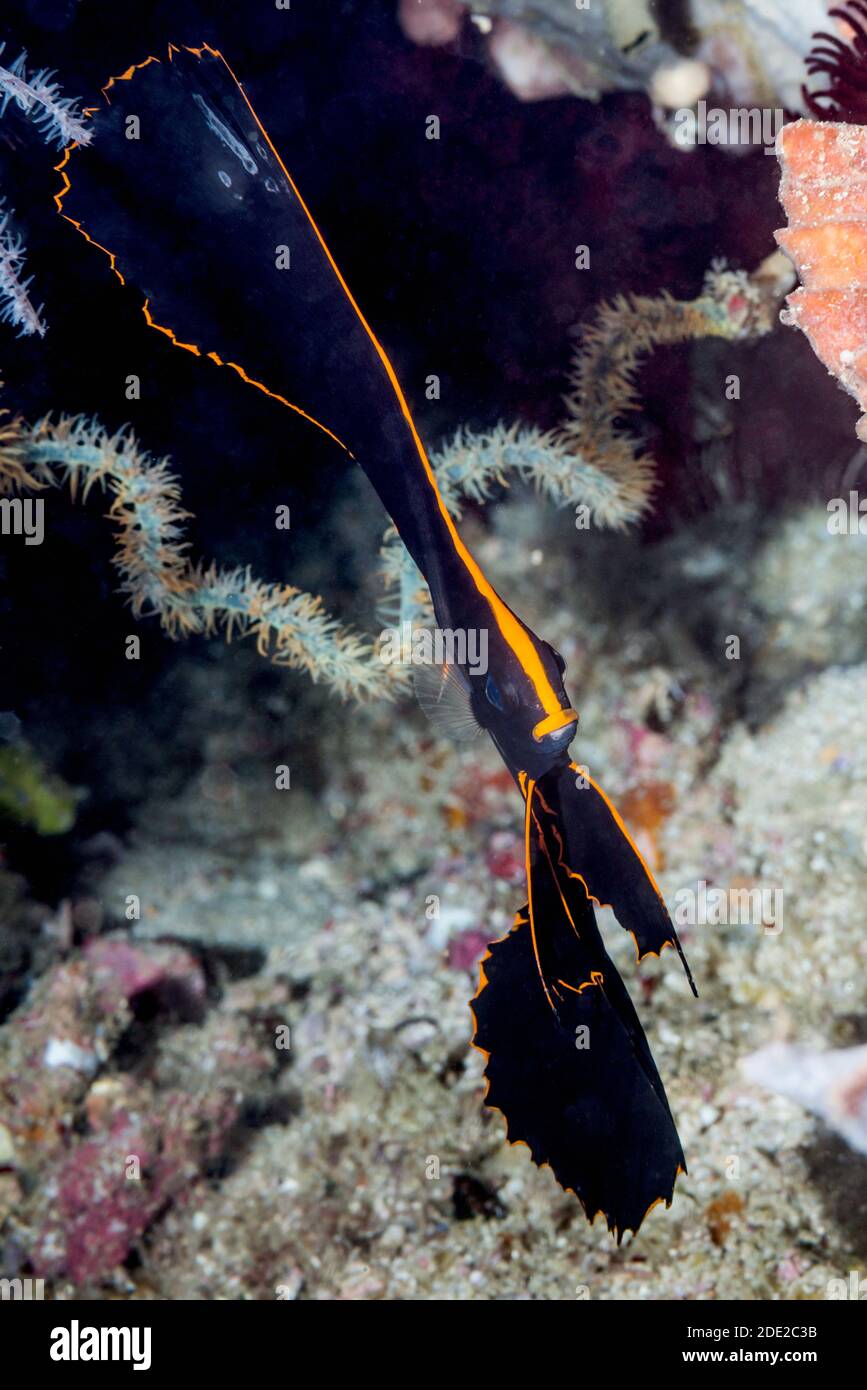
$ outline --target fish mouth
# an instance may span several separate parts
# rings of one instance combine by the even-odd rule
[[[566,708],[557,711],[538,722],[532,731],[533,739],[539,742],[546,736],[561,730],[572,724],[577,725],[579,717],[576,711],[570,708]]]

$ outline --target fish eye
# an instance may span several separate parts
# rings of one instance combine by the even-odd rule
[[[488,702],[499,711],[503,711],[504,707],[503,698],[499,688],[493,676],[489,674],[486,681],[485,688],[485,695]]]

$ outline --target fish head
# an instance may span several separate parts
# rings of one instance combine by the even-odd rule
[[[521,771],[535,780],[564,758],[578,728],[578,715],[572,707],[564,684],[565,662],[553,646],[525,629],[532,656],[524,645],[520,652],[506,642],[489,642],[488,671],[472,680],[473,712],[479,724],[487,731],[514,775]]]

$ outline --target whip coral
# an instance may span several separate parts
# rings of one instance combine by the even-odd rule
[[[508,488],[512,480],[533,485],[538,493],[559,507],[586,506],[592,519],[600,526],[621,529],[640,515],[633,507],[629,486],[602,467],[586,461],[559,432],[501,423],[482,434],[460,428],[450,442],[430,459],[444,503],[455,520],[461,517],[465,501],[484,503],[498,489]],[[396,604],[387,603],[383,609],[384,619],[424,624],[431,621],[430,597],[421,575],[394,529],[389,530],[382,552],[383,570],[386,587],[396,598]]]
[[[737,340],[763,335],[771,329],[777,294],[774,275],[764,273],[765,265],[752,277],[719,261],[708,270],[701,294],[694,301],[678,301],[664,291],[658,298],[623,294],[599,309],[595,321],[583,334],[573,360],[572,392],[567,399],[570,417],[557,434],[558,442],[580,456],[587,465],[597,467],[613,484],[619,510],[607,522],[617,527],[638,519],[648,508],[655,481],[654,461],[643,453],[634,435],[617,427],[616,419],[640,406],[635,377],[641,358],[654,348],[711,336]]]
[[[45,484],[32,469],[28,469],[25,453],[25,425],[19,416],[13,416],[6,408],[0,408],[0,497],[24,491],[40,490]]]
[[[464,498],[481,503],[513,480],[530,484],[558,507],[586,507],[589,519],[599,527],[620,531],[638,522],[649,509],[655,484],[655,463],[635,435],[617,425],[618,418],[640,406],[635,374],[642,358],[654,348],[712,336],[738,341],[770,332],[782,290],[775,256],[762,264],[753,276],[716,261],[707,272],[701,295],[693,301],[678,301],[665,292],[658,297],[622,296],[598,308],[595,321],[584,331],[574,356],[567,419],[552,431],[500,424],[486,434],[459,430],[451,442],[431,459],[444,502],[455,518],[460,516]],[[430,599],[419,573],[393,530],[383,550],[386,585],[397,595],[400,618],[418,623],[430,622]]]
[[[26,53],[22,52],[8,68],[0,64],[0,119],[4,116],[11,101],[25,114],[49,144],[53,143],[62,148],[74,142],[80,145],[89,145],[92,137],[74,100],[63,97],[51,71],[43,69],[27,74]],[[44,336],[46,328],[41,309],[37,309],[30,299],[29,290],[32,278],[22,279],[25,250],[23,236],[11,227],[11,213],[5,211],[0,199],[0,319],[18,328],[21,336],[36,334]],[[0,57],[6,46],[0,43]]]
[[[156,615],[168,636],[179,639],[197,633],[255,637],[258,652],[276,664],[302,671],[331,685],[340,695],[360,698],[392,695],[407,679],[403,669],[379,661],[370,642],[330,617],[319,598],[288,585],[263,583],[246,568],[221,569],[217,566],[190,563],[182,525],[191,515],[180,506],[180,486],[166,459],[156,460],[141,450],[131,430],[121,429],[112,435],[84,416],[43,419],[32,427],[6,413],[0,417],[0,494],[67,485],[74,499],[80,491],[84,501],[96,486],[112,495],[108,516],[115,523],[116,565],[135,617]],[[579,478],[569,482],[570,459],[545,436],[504,427],[490,434],[480,457],[478,442],[462,434],[435,462],[450,505],[457,512],[461,495],[481,500],[511,465],[524,477],[536,480],[553,500],[563,502],[586,495]],[[409,557],[400,543],[386,547],[386,578],[397,578]],[[408,590],[400,603],[403,617],[411,610]]]
[[[170,638],[223,631],[228,641],[235,635],[253,635],[259,652],[276,664],[307,672],[313,679],[328,682],[340,695],[360,698],[387,694],[394,678],[389,668],[374,659],[369,643],[327,615],[320,599],[288,585],[262,583],[248,569],[193,565],[187,558],[182,524],[190,515],[180,507],[180,486],[166,459],[156,460],[141,450],[131,430],[122,429],[111,435],[96,422],[79,416],[44,419],[31,428],[18,419],[0,421],[0,492],[67,485],[74,498],[80,489],[84,500],[96,486],[112,495],[108,516],[115,524],[116,564],[135,617],[155,615]]]
[[[29,293],[32,277],[23,280],[21,274],[25,257],[24,240],[20,233],[15,232],[10,224],[11,214],[5,212],[0,201],[0,319],[9,322],[18,328],[21,336],[36,334],[43,337],[47,328],[41,316],[41,308],[37,311],[30,298]]]
[[[60,149],[73,142],[83,145],[90,144],[92,134],[83,121],[75,100],[63,97],[53,71],[41,69],[29,74],[26,69],[26,53],[22,52],[8,68],[0,65],[0,119],[4,115],[11,100],[32,121],[48,143],[54,143]],[[6,45],[0,44],[0,56]]]

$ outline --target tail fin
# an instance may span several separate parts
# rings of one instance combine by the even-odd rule
[[[600,1211],[619,1240],[626,1229],[637,1231],[649,1209],[661,1200],[670,1206],[677,1175],[687,1167],[665,1092],[637,1014],[600,937],[592,905],[582,885],[565,875],[554,860],[544,818],[537,819],[538,801],[532,784],[528,785],[528,901],[508,935],[492,945],[482,964],[480,988],[471,1005],[477,1023],[473,1044],[487,1055],[488,1104],[504,1113],[510,1142],[526,1142],[537,1165],[549,1165],[561,1186],[575,1192],[591,1222]]]
[[[476,1024],[474,1046],[486,1053],[487,1104],[504,1114],[510,1143],[526,1142],[537,1165],[549,1165],[559,1183],[578,1197],[590,1222],[601,1211],[619,1243],[625,1230],[637,1231],[651,1208],[661,1200],[670,1206],[677,1175],[687,1167],[672,1116],[647,1075],[648,1045],[614,966],[603,954],[602,969],[578,989],[562,984],[555,1011],[550,1008],[538,981],[526,908],[508,935],[491,946],[483,962],[479,991],[471,1004]]]

